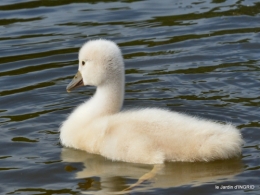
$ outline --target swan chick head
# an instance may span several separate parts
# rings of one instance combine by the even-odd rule
[[[121,82],[124,77],[124,64],[123,59],[120,48],[113,42],[108,40],[100,39],[98,40],[92,40],[87,42],[83,45],[79,51],[79,59],[78,72],[74,78],[71,82],[67,87],[68,92],[73,89],[80,86],[87,85],[96,86],[96,87],[109,84],[116,82]]]

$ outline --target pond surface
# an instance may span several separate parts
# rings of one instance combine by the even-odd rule
[[[69,94],[65,90],[77,69],[77,53],[81,45],[89,39],[103,38],[115,41],[121,48],[124,55],[126,67],[126,91],[124,108],[137,107],[159,107],[224,122],[231,122],[240,129],[245,141],[240,159],[202,163],[166,163],[154,178],[141,184],[135,188],[129,194],[249,194],[260,194],[259,182],[260,170],[260,12],[260,2],[255,0],[190,0],[162,1],[150,0],[144,1],[132,0],[116,1],[108,0],[76,1],[62,0],[58,1],[48,0],[5,0],[0,2],[0,146],[0,194],[39,194],[43,195],[60,194],[106,194],[110,192],[118,192],[137,182],[138,178],[152,169],[152,165],[147,165],[110,161],[100,156],[62,147],[59,142],[59,125],[74,108],[93,94],[95,89],[91,87],[83,87]],[[216,189],[222,186],[236,187],[241,185],[243,189]]]

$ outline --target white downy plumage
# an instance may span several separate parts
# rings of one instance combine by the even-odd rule
[[[221,124],[216,122],[158,108],[143,108],[124,111],[120,111],[123,103],[124,95],[125,78],[124,73],[124,61],[120,50],[116,44],[110,41],[101,39],[90,41],[84,44],[79,52],[79,66],[77,74],[67,88],[68,91],[76,87],[84,85],[92,85],[97,87],[95,95],[87,101],[77,107],[62,125],[60,129],[60,137],[62,145],[102,155],[113,160],[137,163],[154,164],[160,164],[166,161],[210,161],[220,159],[226,159],[239,156],[241,152],[242,138],[239,130],[230,124]]]

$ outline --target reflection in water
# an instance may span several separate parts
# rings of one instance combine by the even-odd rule
[[[139,178],[152,170],[153,166],[148,165],[120,162],[113,162],[99,155],[91,154],[82,151],[66,148],[62,149],[61,157],[64,162],[80,162],[84,164],[85,168],[82,170],[77,172],[75,177],[79,179],[84,179],[84,182],[79,183],[79,188],[87,194],[99,193],[118,192],[123,190],[138,181]],[[161,168],[154,178],[149,181],[143,183],[132,190],[145,191],[147,192],[157,188],[163,189],[186,185],[192,185],[197,186],[207,182],[208,183],[215,182],[226,179],[232,180],[232,177],[236,175],[242,171],[243,167],[241,160],[237,159],[211,162],[207,163],[203,162],[190,163],[184,162],[165,163],[162,169]],[[64,169],[67,171],[74,171],[73,166],[69,165]]]

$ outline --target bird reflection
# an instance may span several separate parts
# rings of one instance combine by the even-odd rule
[[[64,162],[79,163],[77,162],[83,163],[85,168],[83,170],[76,172],[76,179],[82,179],[78,185],[83,194],[123,194],[129,190],[136,191],[143,191],[141,192],[149,191],[155,188],[159,188],[163,189],[176,187],[186,185],[190,185],[197,186],[202,185],[206,182],[210,182],[214,183],[222,181],[225,179],[229,181],[234,180],[234,176],[243,171],[243,165],[240,159],[235,159],[222,161],[206,162],[194,162],[190,163],[186,162],[170,162],[163,165],[149,165],[121,162],[114,162],[99,155],[87,153],[83,151],[66,148],[62,149],[61,157]],[[75,171],[74,166],[67,165],[65,168],[66,171]]]

